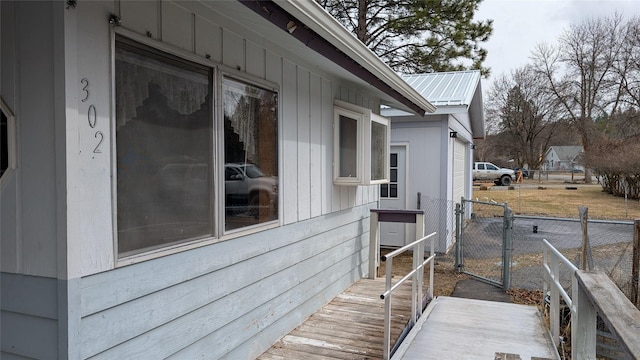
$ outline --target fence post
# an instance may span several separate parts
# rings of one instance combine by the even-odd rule
[[[510,290],[510,268],[511,262],[512,240],[512,235],[513,213],[505,202],[504,217],[503,246],[503,290]]]
[[[588,234],[588,208],[584,206],[580,206],[578,207],[580,219],[582,231],[582,270],[589,270],[593,269],[593,262],[590,245]]]
[[[633,252],[632,259],[632,289],[631,300],[636,307],[640,306],[640,300],[638,295],[638,289],[640,277],[639,278],[640,258],[640,219],[635,219],[634,222]]]
[[[462,233],[461,229],[463,209],[461,204],[457,202],[455,209],[456,226],[455,231],[456,240],[455,257],[455,269],[460,272],[462,271],[462,261],[461,257],[462,253],[462,239],[461,235]]]
[[[369,252],[369,270],[368,279],[376,279],[377,273],[377,269],[379,262],[379,256],[378,225],[378,213],[374,212],[370,212],[370,229]]]

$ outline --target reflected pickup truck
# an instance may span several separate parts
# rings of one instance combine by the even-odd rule
[[[511,169],[501,168],[489,162],[475,162],[473,166],[473,180],[488,180],[492,181],[497,185],[510,186],[514,177],[515,171]]]

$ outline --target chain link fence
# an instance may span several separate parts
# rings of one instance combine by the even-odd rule
[[[419,209],[424,211],[425,215],[425,228],[427,234],[436,231],[436,252],[443,253],[447,251],[455,242],[455,202],[449,200],[432,198],[427,196],[419,195]]]
[[[546,239],[578,268],[582,268],[584,263],[587,269],[602,271],[607,274],[631,300],[633,289],[633,240],[634,224],[630,221],[620,221],[588,220],[587,227],[586,246],[583,246],[583,234],[582,225],[579,219],[571,219],[525,216],[515,216],[512,233],[513,241],[511,276],[512,286],[517,288],[538,289],[542,288],[543,271],[540,265],[542,261],[542,239]],[[570,290],[571,278],[568,270],[564,268],[565,272],[560,274],[563,286],[566,290]]]
[[[526,216],[515,216],[512,224],[511,235],[511,262],[509,283],[512,288],[531,289],[542,289],[543,276],[542,263],[542,239],[546,239],[576,266],[581,269],[584,263],[587,269],[602,271],[612,279],[631,301],[638,305],[637,294],[637,274],[634,276],[633,243],[634,223],[629,221],[615,221],[591,220],[587,222],[587,242],[584,248],[582,226],[579,219],[569,219]],[[504,225],[503,215],[499,214],[500,207],[474,203],[472,216],[464,224],[464,246],[462,247],[465,271],[500,283],[505,282],[502,277]],[[565,268],[560,274],[563,286],[570,293],[571,275]],[[634,277],[636,286],[634,291]]]
[[[505,256],[505,245],[508,241],[508,234],[505,230],[508,223],[504,221],[507,210],[504,204],[464,200],[460,211],[468,215],[466,220],[461,220],[460,236],[462,240],[458,245],[458,266],[465,272],[489,282],[501,286],[510,286],[508,277],[505,284],[505,277],[509,276],[504,270],[503,264]]]

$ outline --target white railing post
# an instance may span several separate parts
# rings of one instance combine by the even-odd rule
[[[596,311],[583,288],[579,285],[575,273],[572,277],[572,305],[571,334],[571,358],[575,359],[596,360],[596,341],[597,315]]]
[[[378,214],[375,212],[370,212],[370,227],[369,231],[370,235],[369,248],[369,272],[368,279],[376,279],[376,275],[379,258],[379,254],[378,227]]]
[[[388,275],[392,273],[392,265],[393,257],[385,259],[386,267],[386,278],[385,293],[389,292],[388,295],[384,297],[385,305],[384,328],[383,351],[383,359],[388,360],[390,355],[391,349],[391,342],[390,335],[391,331],[390,327],[391,315],[391,304],[392,294],[391,290],[392,286],[391,276]]]
[[[555,286],[551,286],[550,293],[550,325],[553,344],[557,347],[559,343],[559,321],[560,323],[559,314],[559,289]],[[560,283],[559,278],[559,262],[557,258],[552,254],[550,259],[551,271],[551,275],[552,281],[558,284]]]
[[[386,262],[386,276],[385,291],[380,297],[385,300],[384,338],[383,341],[383,360],[389,360],[391,351],[390,327],[391,309],[391,297],[393,292],[407,280],[412,279],[412,303],[410,327],[414,326],[422,313],[422,293],[416,293],[417,288],[423,289],[421,284],[416,285],[417,280],[421,282],[423,277],[419,273],[424,273],[424,268],[427,263],[431,263],[430,270],[430,279],[433,279],[433,265],[435,258],[435,254],[433,254],[435,234],[434,232],[411,243],[384,255],[381,259]],[[392,282],[392,259],[396,256],[410,249],[413,251],[413,261],[414,265],[413,270],[400,279],[394,285]],[[431,245],[432,253],[428,258],[423,261],[420,258],[424,252],[424,243],[427,239],[431,239]],[[432,285],[430,285],[430,300],[433,294]]]

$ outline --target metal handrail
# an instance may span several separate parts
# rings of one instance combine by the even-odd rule
[[[556,260],[551,263],[556,265],[558,260],[562,262],[566,266],[567,266],[572,273],[579,269],[565,257],[551,244],[545,239],[543,239],[544,249],[544,254],[543,267],[547,274],[553,281],[552,285],[554,285],[564,299],[566,304],[573,310],[572,301],[568,294],[560,284],[560,280],[558,274],[553,270],[556,270],[548,265],[548,260],[547,251],[550,251],[552,255],[551,260]]]
[[[547,240],[543,238],[543,267],[545,274],[543,284],[543,292],[545,296],[549,291],[549,313],[550,319],[549,323],[550,327],[552,341],[557,348],[560,343],[560,307],[559,296],[562,296],[570,310],[573,317],[576,312],[574,304],[571,298],[560,283],[559,270],[559,265],[562,264],[568,268],[571,272],[572,280],[578,268],[563,255]],[[547,279],[550,279],[551,289],[548,289]]]
[[[435,243],[434,243],[436,232],[432,233],[424,237],[391,252],[381,257],[386,263],[386,279],[385,292],[379,296],[385,300],[383,359],[388,360],[393,352],[390,346],[390,331],[391,303],[392,293],[407,280],[413,277],[412,286],[412,295],[411,318],[409,324],[409,329],[414,326],[416,322],[422,314],[423,307],[422,302],[423,269],[426,264],[430,262],[429,286],[428,295],[431,300],[433,297],[433,284],[435,249]],[[396,283],[392,285],[392,266],[393,258],[410,249],[413,249],[413,267],[411,271]],[[424,258],[424,244],[427,239],[431,239],[430,257],[420,263],[420,257]],[[397,343],[393,351],[398,345]]]

